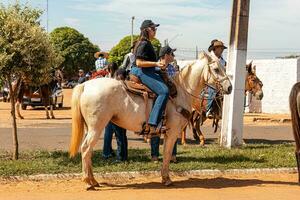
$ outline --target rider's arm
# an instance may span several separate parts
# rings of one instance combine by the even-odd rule
[[[136,59],[136,65],[139,67],[152,67],[154,66],[159,67],[163,67],[164,65],[160,62],[147,61],[142,59]]]

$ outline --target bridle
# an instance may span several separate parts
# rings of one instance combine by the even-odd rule
[[[247,77],[247,80],[246,81],[248,82],[249,88],[247,91],[245,88],[245,94],[248,90],[249,93],[254,94],[257,92],[253,90],[258,86],[256,85],[260,85],[261,88],[263,85],[262,81],[260,81],[258,77],[256,75],[252,74],[250,76]],[[249,77],[251,76],[255,76],[255,80],[252,82],[254,82],[253,87],[250,83],[251,79],[250,81],[248,80],[252,77]]]
[[[216,61],[213,61],[209,63],[204,67],[202,68],[202,72],[200,73],[203,73],[204,68],[207,67],[208,67],[208,71],[207,76],[208,74],[207,81],[210,80],[211,77],[215,83],[216,87],[213,86],[213,85],[206,83],[205,84],[205,85],[214,89],[218,92],[216,93],[223,93],[223,89],[221,85],[222,82],[226,80],[230,80],[226,73],[225,73],[223,69],[222,70],[218,63],[217,62],[218,69],[222,71],[224,75],[226,76],[220,79],[213,73],[211,67],[213,63],[216,63]],[[188,86],[184,88],[181,84],[178,84],[183,90],[186,93],[190,96],[194,98],[199,100],[203,100],[203,96],[202,98],[201,95],[197,96],[193,94],[186,89],[187,88],[192,91],[193,91],[189,85],[186,85]],[[188,66],[186,67],[189,67],[195,64],[198,61],[195,61]],[[180,78],[182,76],[180,72],[179,75]]]

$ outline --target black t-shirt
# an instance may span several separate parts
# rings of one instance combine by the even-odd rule
[[[136,50],[135,57],[136,55],[136,59],[143,59],[143,60],[156,62],[157,60],[157,56],[153,47],[150,41],[146,40],[140,42]]]

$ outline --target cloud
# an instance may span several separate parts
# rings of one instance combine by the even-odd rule
[[[157,37],[162,41],[167,38],[170,39],[179,34],[183,34],[177,37],[172,43],[175,47],[181,47],[194,48],[197,44],[200,48],[205,49],[212,39],[218,38],[227,43],[229,38],[231,9],[232,1],[226,0],[123,0],[101,0],[101,2],[93,0],[89,1],[89,3],[78,1],[69,6],[73,11],[85,13],[93,13],[103,19],[99,24],[100,28],[109,27],[100,33],[104,40],[117,41],[125,35],[130,33],[130,20],[131,16],[136,16],[134,32],[139,33],[139,26],[144,19],[151,19],[155,22],[161,24],[157,33]],[[299,8],[300,4],[300,0],[266,0],[262,1],[258,0],[250,2],[250,9],[248,47],[253,49],[272,48],[287,48],[300,46],[300,40],[297,40],[300,34],[299,22],[300,16]]]
[[[80,20],[76,18],[64,18],[64,22],[65,21],[67,25],[74,26],[78,26],[80,24]]]

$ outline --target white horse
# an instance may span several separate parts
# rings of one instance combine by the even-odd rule
[[[142,130],[142,124],[146,121],[145,110],[146,109],[143,97],[128,93],[121,82],[115,79],[103,78],[88,81],[75,87],[73,91],[72,102],[72,135],[70,149],[70,157],[74,156],[77,152],[84,135],[84,128],[87,133],[81,145],[83,176],[83,180],[87,185],[87,189],[93,189],[99,185],[93,175],[91,158],[93,149],[103,130],[108,123],[110,121],[128,130],[137,132]],[[209,84],[213,86],[220,85],[225,93],[229,94],[232,89],[231,82],[218,62],[214,62],[207,54],[203,52],[198,60],[190,64],[177,74],[174,80],[178,91],[177,97],[167,103],[166,114],[167,120],[166,125],[168,130],[164,137],[164,144],[163,163],[161,172],[163,184],[170,185],[172,182],[169,176],[169,164],[173,147],[184,126],[189,121],[178,111],[183,108],[190,112],[192,111],[192,105],[199,101],[198,97],[205,84]],[[152,99],[147,102],[152,108]]]

